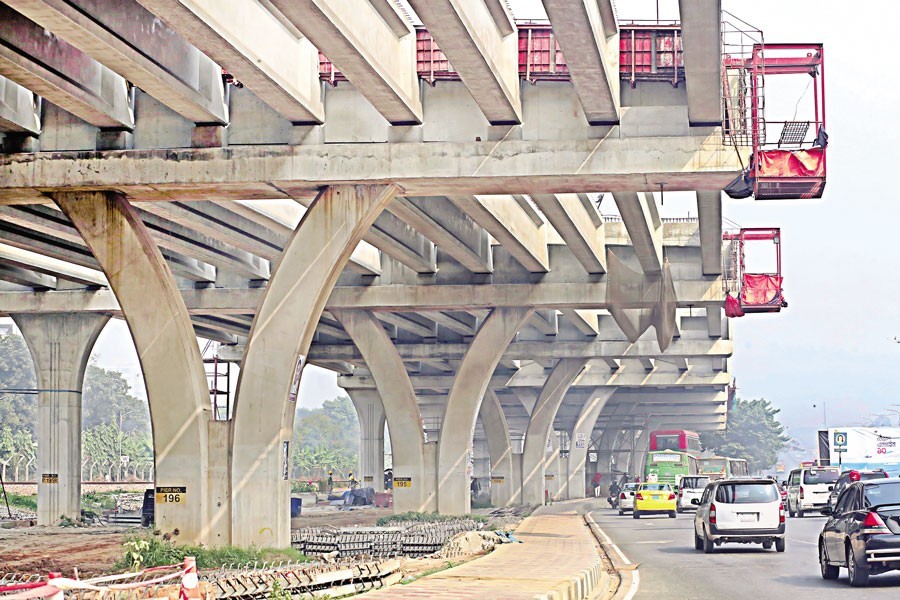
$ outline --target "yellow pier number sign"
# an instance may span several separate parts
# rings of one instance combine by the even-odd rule
[[[158,486],[156,489],[156,504],[187,504],[187,490],[186,486]]]
[[[396,488],[412,488],[412,478],[408,477],[395,477],[393,480],[393,486]]]

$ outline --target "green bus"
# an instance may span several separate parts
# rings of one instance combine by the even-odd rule
[[[698,458],[699,466],[699,475],[709,475],[711,481],[715,481],[721,479],[734,477],[749,476],[749,470],[747,460],[718,456]]]
[[[673,486],[679,485],[681,478],[685,476],[697,475],[699,471],[697,458],[693,454],[671,450],[649,451],[645,470],[646,480],[650,480],[654,475],[659,483],[667,483]]]

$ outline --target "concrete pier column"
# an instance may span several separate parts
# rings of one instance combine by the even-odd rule
[[[359,389],[348,392],[356,410],[360,427],[360,450],[358,470],[358,478],[363,487],[372,487],[378,492],[384,491],[384,439],[385,413],[380,396],[375,390],[365,390]]]
[[[187,310],[176,282],[155,242],[131,205],[121,195],[110,192],[61,192],[52,194],[54,200],[77,228],[103,269],[128,324],[142,368],[149,400],[154,442],[156,486],[179,490],[169,496],[176,501],[156,503],[156,527],[165,532],[179,531],[177,541],[186,543],[229,544],[227,525],[209,494],[208,479],[208,424],[211,407],[208,387],[200,352]]]
[[[497,508],[512,505],[513,495],[512,449],[508,425],[498,397],[493,390],[488,389],[482,401],[480,416],[485,433],[490,456],[491,470],[490,488],[491,496],[491,504]]]
[[[26,340],[33,360],[39,389],[37,441],[38,525],[56,525],[62,517],[80,519],[82,393],[85,371],[91,351],[97,338],[110,317],[106,315],[68,313],[11,315]]]
[[[544,462],[543,475],[543,482],[546,493],[545,501],[548,498],[554,501],[560,500],[562,491],[560,485],[561,448],[560,444],[561,440],[558,432],[551,429],[549,436],[548,436]]]
[[[591,443],[591,436],[599,415],[614,392],[614,388],[601,388],[597,387],[583,406],[570,435],[570,447],[568,461],[568,498],[583,498],[587,496],[586,481],[586,469],[588,448]],[[593,489],[589,494],[593,497]]]
[[[578,381],[588,370],[588,360],[579,358],[560,359],[545,382],[531,415],[526,432],[523,453],[522,496],[524,504],[540,504],[544,497],[544,473],[545,451],[548,438],[551,434],[557,411],[569,387]]]
[[[438,508],[442,514],[468,514],[471,510],[467,468],[468,464],[468,449],[472,439],[477,416],[492,376],[507,346],[531,314],[531,309],[519,308],[495,308],[478,331],[462,360],[450,391],[440,435],[437,466]]]
[[[333,315],[341,324],[359,350],[365,360],[376,386],[390,434],[394,480],[409,478],[409,487],[394,486],[394,512],[420,511],[424,509],[426,495],[434,488],[433,468],[426,471],[424,452],[424,436],[421,423],[421,418],[414,389],[398,352],[384,328],[371,311],[333,311]]]
[[[399,190],[396,186],[331,186],[323,190],[311,204],[284,249],[280,260],[271,277],[250,331],[238,383],[233,431],[232,489],[233,543],[244,546],[285,547],[290,544],[289,483],[290,442],[293,431],[296,393],[306,356],[327,299],[352,253],[374,221]]]

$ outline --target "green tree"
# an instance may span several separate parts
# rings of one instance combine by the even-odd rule
[[[149,433],[149,409],[147,403],[131,394],[131,387],[121,372],[104,369],[92,364],[86,370],[84,385],[82,425],[85,430],[104,424],[114,425],[118,429],[120,425],[123,432],[137,432]]]
[[[723,431],[705,432],[700,435],[704,448],[722,456],[747,459],[751,473],[769,469],[775,465],[779,452],[791,440],[777,417],[780,410],[772,406],[770,402],[764,399],[743,400],[736,399],[728,415],[727,428]]]
[[[33,394],[18,394],[3,390],[26,389],[36,389],[36,380],[31,356],[23,337],[14,334],[0,335],[0,423],[15,431],[28,430],[33,436],[36,432],[37,406],[37,396]]]
[[[331,469],[342,476],[355,468],[358,461],[359,449],[359,423],[355,409],[349,397],[339,396],[323,403],[322,407],[317,409],[298,408],[295,423],[292,461],[295,469],[301,477],[316,478],[324,478]]]

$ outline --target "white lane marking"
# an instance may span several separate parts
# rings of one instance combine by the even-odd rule
[[[627,594],[623,600],[631,600],[636,594],[638,590],[640,575],[639,577],[639,572],[636,568],[632,573],[631,585]]]
[[[817,545],[817,542],[811,542],[803,540],[801,540],[793,538],[786,538],[793,542],[804,544],[813,545]]]
[[[623,563],[630,564],[631,561],[627,558],[620,548],[615,544],[612,541],[603,529],[596,522],[593,518],[589,512],[589,516],[596,527],[597,531],[601,534],[606,544],[612,547],[621,559]]]
[[[636,544],[666,544],[671,543],[674,541],[672,540],[654,540],[650,541],[643,541],[633,542]]]

